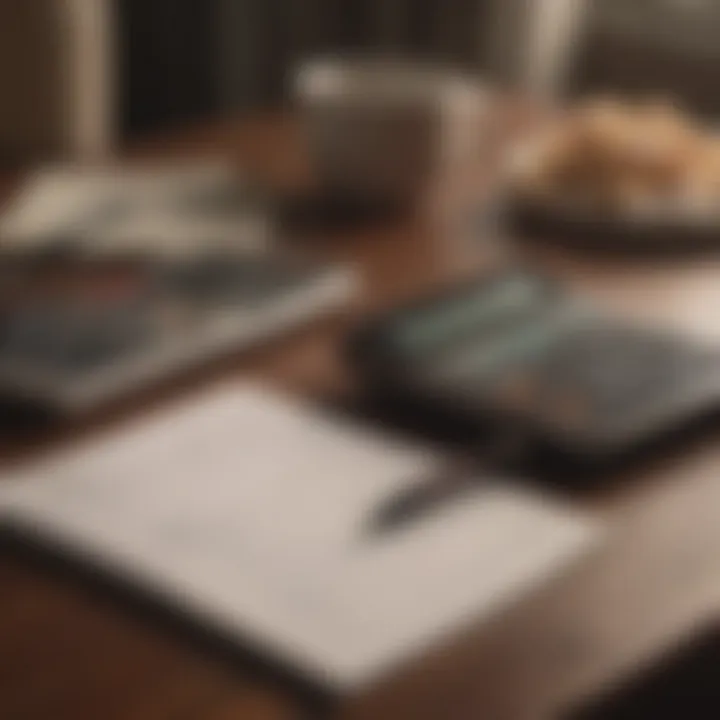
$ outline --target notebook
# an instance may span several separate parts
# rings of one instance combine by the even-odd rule
[[[21,527],[52,548],[97,565],[227,637],[259,648],[326,690],[341,693],[356,692],[417,655],[524,596],[594,547],[601,535],[597,521],[509,483],[488,482],[396,531],[375,536],[366,533],[368,519],[391,495],[409,490],[445,461],[434,452],[390,438],[252,383],[227,384],[139,423],[15,473],[0,484],[0,525]]]

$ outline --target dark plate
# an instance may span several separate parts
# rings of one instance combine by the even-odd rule
[[[529,202],[521,199],[508,196],[498,203],[497,211],[502,222],[517,236],[524,239],[537,240],[594,252],[635,255],[642,254],[665,255],[671,257],[720,251],[720,215],[718,222],[694,222],[682,217],[675,219],[668,217],[657,220],[625,217],[618,214],[585,213],[577,211],[572,212],[545,204]]]

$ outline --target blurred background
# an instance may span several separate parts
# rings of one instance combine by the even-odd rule
[[[138,134],[199,119],[278,105],[286,98],[288,72],[302,58],[336,52],[359,52],[442,61],[508,82],[555,87],[564,82],[567,57],[581,25],[576,20],[585,13],[585,0],[144,0],[5,0],[0,8],[0,151],[7,160],[58,153],[99,153]],[[605,1],[596,4],[599,27],[620,25],[624,38],[626,3]],[[599,82],[605,69],[594,59],[587,62],[593,79]],[[640,63],[653,68],[655,59],[645,56]],[[645,1],[631,6],[670,5]],[[655,8],[646,8],[657,19]],[[618,68],[607,67],[611,76]]]
[[[710,0],[380,0],[32,0],[4,0],[0,12],[0,149],[6,157],[70,150],[94,152],[139,133],[197,119],[283,103],[289,71],[301,58],[343,50],[445,61],[508,83],[524,83],[532,87],[579,93],[598,89],[660,91],[681,94],[694,110],[715,111],[712,66],[720,49],[720,5]]]

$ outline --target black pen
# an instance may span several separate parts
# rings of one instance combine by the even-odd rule
[[[473,489],[490,484],[490,479],[494,476],[492,471],[488,470],[488,462],[497,469],[520,458],[527,449],[526,437],[518,423],[510,423],[497,428],[493,439],[486,444],[484,469],[476,463],[461,460],[442,467],[423,482],[395,494],[375,508],[369,519],[367,533],[371,536],[380,536],[399,530],[429,514]]]
[[[482,471],[464,466],[445,467],[421,483],[401,491],[382,503],[371,512],[366,532],[370,536],[380,536],[397,531],[425,516],[430,514],[447,503],[456,499],[465,492],[484,484]]]

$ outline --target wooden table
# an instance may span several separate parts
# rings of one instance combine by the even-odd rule
[[[715,620],[720,604],[720,445],[706,436],[625,473],[609,488],[577,503],[607,518],[613,529],[609,544],[596,556],[505,612],[493,622],[476,628],[341,709],[342,716],[361,719],[518,720],[558,717],[559,712],[663,652],[700,625]],[[295,718],[298,706],[289,688],[184,636],[64,573],[54,572],[4,548],[0,553],[0,718],[11,720],[155,720],[174,718],[208,720]],[[139,417],[151,407],[227,376],[259,376],[293,392],[313,398],[345,393],[353,382],[337,351],[344,332],[357,318],[477,269],[484,261],[482,244],[448,236],[439,226],[417,217],[370,228],[315,234],[302,241],[308,253],[355,262],[366,283],[359,301],[342,317],[325,320],[251,355],[228,358],[39,439],[2,441],[2,451],[8,462],[18,454],[36,454]],[[666,324],[705,338],[720,339],[720,260],[706,257],[668,262],[575,256],[559,250],[526,248],[522,254],[627,315]],[[228,122],[166,136],[138,149],[140,155],[194,155],[215,152],[231,156],[267,180],[289,182],[303,167],[296,130],[288,121]]]

